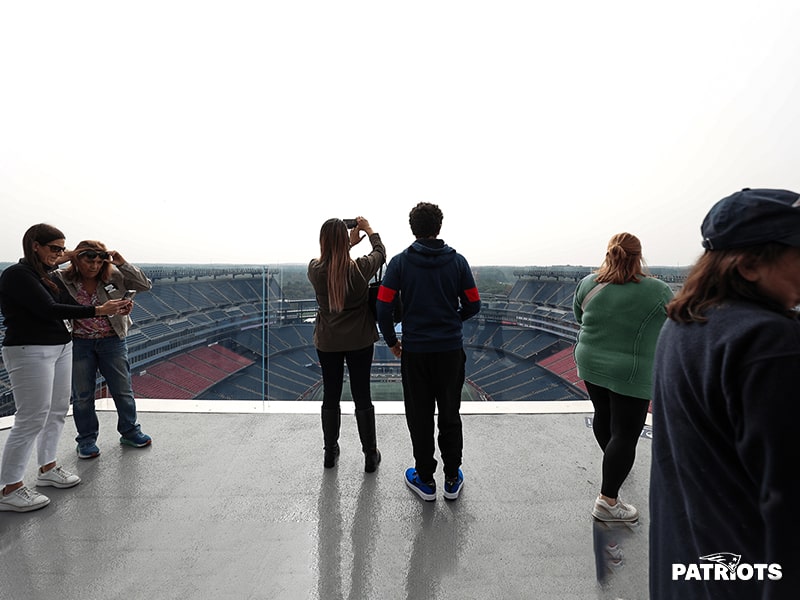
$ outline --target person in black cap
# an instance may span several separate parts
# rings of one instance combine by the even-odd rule
[[[743,189],[712,206],[701,227],[705,251],[693,267],[682,289],[667,307],[668,317],[657,344],[654,370],[653,439],[650,493],[650,596],[652,600],[710,598],[795,598],[800,587],[800,547],[796,539],[795,513],[800,504],[800,447],[794,437],[800,417],[800,323],[796,306],[800,305],[800,194],[772,189]]]

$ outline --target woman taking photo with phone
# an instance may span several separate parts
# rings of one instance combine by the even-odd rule
[[[13,425],[6,442],[0,465],[0,511],[28,512],[49,505],[49,498],[25,486],[23,478],[30,456],[36,446],[39,468],[36,485],[68,488],[80,484],[80,478],[56,465],[56,452],[69,406],[72,363],[71,319],[112,315],[126,309],[130,301],[120,299],[108,301],[99,306],[79,306],[58,302],[62,291],[51,278],[51,273],[66,250],[64,234],[51,225],[37,224],[28,229],[22,240],[24,256],[18,263],[5,269],[0,277],[0,305],[6,329],[2,351],[3,359],[10,378],[16,411]]]
[[[105,380],[116,407],[118,417],[117,426],[121,444],[139,448],[151,445],[151,437],[141,432],[137,419],[137,414],[130,374],[126,338],[131,321],[129,314],[133,306],[132,302],[125,310],[116,315],[74,320],[72,390],[73,416],[78,434],[76,438],[78,458],[93,459],[101,454],[97,443],[99,424],[95,408],[95,389],[98,369]],[[80,241],[73,252],[66,254],[71,264],[65,269],[56,272],[75,302],[85,306],[98,306],[110,299],[127,298],[130,292],[149,290],[153,286],[142,270],[126,261],[119,252],[108,250],[101,241]]]
[[[320,233],[320,257],[310,261],[307,275],[315,291],[318,308],[313,338],[322,369],[323,383],[323,400],[321,415],[324,443],[324,468],[335,467],[339,453],[340,407],[345,361],[348,368],[357,424],[365,460],[365,472],[374,472],[381,459],[376,440],[375,415],[370,392],[370,381],[374,342],[379,339],[375,319],[368,305],[368,283],[385,262],[385,249],[378,234],[373,231],[367,219],[358,216],[348,234],[348,226],[340,219],[330,219],[323,224]],[[373,248],[370,253],[355,260],[350,258],[350,249],[359,243],[367,236]]]

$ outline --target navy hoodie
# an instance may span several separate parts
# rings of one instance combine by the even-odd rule
[[[439,239],[419,239],[400,254],[392,258],[387,267],[378,296],[377,309],[378,325],[386,343],[391,348],[397,341],[392,316],[392,305],[399,292],[403,307],[402,333],[404,350],[412,352],[443,352],[463,348],[462,322],[478,313],[480,309],[480,297],[469,265],[465,258]]]

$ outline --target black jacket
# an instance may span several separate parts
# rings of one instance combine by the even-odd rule
[[[57,301],[66,293],[63,288],[57,293],[53,292],[42,282],[38,273],[22,259],[19,263],[5,268],[0,276],[0,310],[3,316],[6,329],[3,346],[42,345],[61,345],[70,342],[72,337],[65,320],[92,317],[95,313],[95,307],[61,303]]]

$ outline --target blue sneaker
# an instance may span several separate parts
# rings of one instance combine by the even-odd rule
[[[128,436],[123,436],[119,439],[121,444],[139,448],[145,447],[151,444],[152,440],[149,435],[144,434],[140,431],[135,432],[135,433]]]
[[[100,454],[100,450],[94,442],[90,442],[85,444],[77,446],[77,452],[78,458],[83,459],[90,459],[98,457]]]
[[[454,500],[458,498],[464,484],[464,479],[462,470],[459,468],[457,478],[446,478],[444,490],[443,494],[445,499]]]
[[[436,497],[436,486],[435,481],[423,482],[414,468],[408,468],[405,473],[405,481],[407,486],[422,499],[426,501],[434,501]]]

